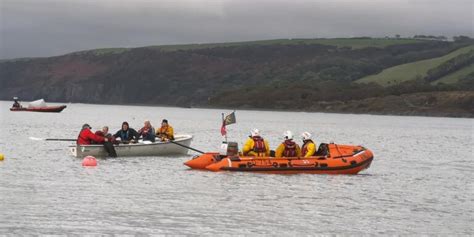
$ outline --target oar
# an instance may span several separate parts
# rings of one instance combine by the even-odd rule
[[[70,139],[54,138],[41,138],[33,137],[29,137],[29,139],[39,141],[77,141],[77,139]]]
[[[168,142],[184,147],[194,151],[198,152],[202,154],[206,153],[204,152],[191,147],[175,142],[171,140],[168,140]]]

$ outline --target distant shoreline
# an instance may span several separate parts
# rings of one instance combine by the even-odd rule
[[[121,105],[178,107],[186,108],[239,109],[258,111],[316,112],[325,113],[444,117],[474,117],[474,39],[459,36],[452,41],[390,38],[384,39],[366,37],[323,39],[280,39],[251,42],[240,42],[221,44],[200,44],[120,49],[115,48],[88,50],[55,57],[0,62],[0,98],[9,100],[15,96],[27,100],[43,98],[49,101],[65,101]]]
[[[203,105],[189,106],[184,106],[160,104],[134,103],[94,103],[53,101],[46,101],[47,103],[66,104],[102,105],[107,106],[107,105],[118,106],[133,106],[156,107],[191,109],[211,109],[231,111],[234,110],[259,111],[272,112],[295,112],[318,113],[339,114],[343,115],[347,114],[364,115],[400,116],[432,117],[459,118],[474,118],[474,114],[440,111],[436,112],[430,111],[426,111],[408,110],[388,112],[378,111],[362,112],[358,112],[358,110],[345,110],[335,107],[328,110],[308,109],[296,109],[274,108],[255,108],[244,106],[239,107],[221,106],[207,106]],[[324,103],[333,104],[339,103],[346,104],[342,102],[322,102]],[[23,105],[29,101],[20,101]],[[0,100],[6,102],[13,102],[8,100]],[[381,98],[372,98],[376,100]]]

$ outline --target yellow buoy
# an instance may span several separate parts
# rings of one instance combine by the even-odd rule
[[[4,156],[1,152],[0,155],[0,161],[4,160]]]

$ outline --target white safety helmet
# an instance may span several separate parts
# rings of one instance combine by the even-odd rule
[[[306,131],[301,134],[303,140],[307,140],[311,139],[312,135],[308,132]]]
[[[289,131],[287,131],[283,134],[286,140],[287,139],[291,139],[289,140],[293,139],[293,133],[292,132],[288,130]]]
[[[255,128],[251,130],[251,136],[260,136],[260,133],[258,129]]]

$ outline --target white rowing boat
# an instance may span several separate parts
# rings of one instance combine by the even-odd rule
[[[176,143],[186,146],[190,146],[192,141],[193,137],[192,135],[176,135],[173,142],[175,143],[158,141],[156,142],[151,142],[147,141],[133,144],[122,144],[114,145],[118,157],[133,156],[159,156],[172,155],[187,154],[188,148],[175,144]],[[73,145],[69,146],[71,152],[73,156],[81,158],[86,156],[103,157],[107,156],[107,153],[104,148],[102,144],[96,144],[92,145]]]

